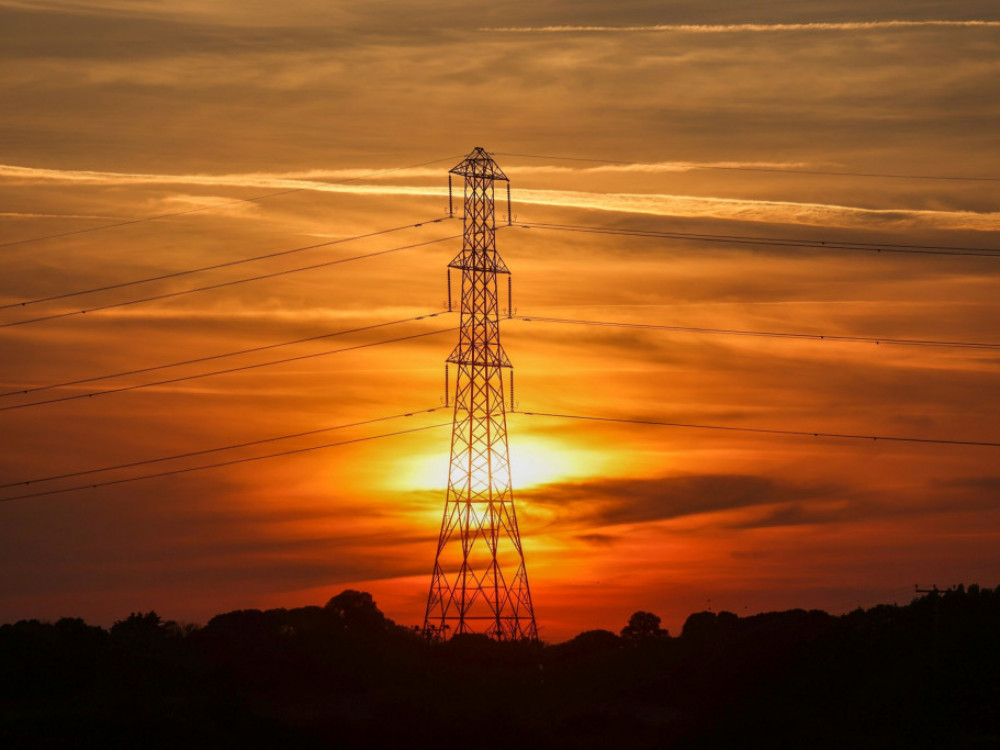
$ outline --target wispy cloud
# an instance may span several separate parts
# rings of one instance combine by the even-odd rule
[[[521,491],[520,495],[527,501],[567,510],[595,526],[642,523],[681,518],[689,516],[803,501],[826,500],[837,496],[844,489],[833,485],[799,484],[761,476],[731,474],[710,474],[648,478],[600,479],[587,482],[550,484],[534,490]],[[595,542],[609,541],[597,538]]]
[[[290,3],[280,7],[272,3],[246,2],[242,0],[170,0],[166,2],[162,0],[0,0],[0,8],[41,13],[64,14],[76,16],[114,16],[133,20],[137,18],[176,19],[235,25],[274,26],[284,19],[294,18],[303,22],[310,14],[315,23],[348,17],[348,12],[335,3]]]
[[[771,223],[864,228],[904,228],[991,231],[1000,230],[1000,212],[892,209],[878,209],[832,204],[651,193],[607,193],[546,189],[516,190],[515,200],[518,204],[571,208],[620,213]],[[444,187],[410,185],[360,184],[356,182],[328,182],[317,179],[321,175],[333,179],[350,180],[373,176],[370,170],[335,170],[292,173],[200,174],[178,175],[42,169],[0,164],[0,178],[15,183],[42,183],[61,182],[96,186],[155,185],[249,188],[260,190],[298,190],[367,195],[443,197],[448,193]],[[441,177],[441,170],[425,170],[418,175]],[[664,165],[624,165],[640,170]],[[398,171],[394,176],[415,177]],[[602,166],[596,169],[614,169]]]
[[[0,218],[15,219],[77,219],[100,220],[107,220],[117,218],[106,215],[76,214],[50,213],[24,212],[0,212]]]
[[[297,182],[420,179],[441,179],[443,174],[441,167],[420,167],[384,170],[361,168],[329,169],[315,169],[284,172],[207,175],[174,175],[134,173],[118,173],[84,170],[60,170],[4,165],[0,165],[0,179],[33,183],[56,181],[84,184],[152,184],[156,183],[181,184],[272,186],[279,181],[293,181]],[[790,171],[813,166],[805,162],[733,161],[696,162],[690,161],[669,161],[650,163],[613,163],[582,167],[547,165],[535,165],[506,167],[508,172],[518,175],[578,175],[620,173],[660,174],[712,169],[786,169]]]
[[[933,27],[949,28],[988,27],[1000,27],[1000,21],[984,20],[886,20],[884,21],[855,22],[778,23],[774,24],[662,24],[631,26],[583,26],[561,25],[530,27],[485,27],[478,30],[485,32],[522,33],[550,33],[663,32],[707,34],[753,32],[822,31],[855,31]]]
[[[889,209],[872,209],[845,205],[799,202],[739,199],[663,194],[598,193],[570,191],[539,191],[527,190],[517,192],[516,201],[524,203],[660,216],[706,218],[767,223],[784,223],[805,225],[868,228],[915,228],[957,230],[997,231],[1000,227],[1000,213],[989,212]]]
[[[4,165],[0,165],[0,179],[21,183],[38,184],[48,182],[59,182],[100,186],[105,185],[173,185],[251,187],[266,188],[336,189],[340,186],[321,180],[347,180],[376,179],[380,177],[421,177],[428,176],[441,177],[442,169],[417,168],[405,170],[384,170],[360,169],[313,170],[273,173],[202,174],[167,174],[111,172],[90,170],[63,170]]]
[[[699,162],[680,161],[641,163],[612,163],[582,168],[550,165],[505,167],[506,173],[514,175],[578,175],[619,173],[628,174],[658,174],[694,171],[708,169],[754,169],[785,170],[792,171],[813,166],[805,162],[734,161]]]

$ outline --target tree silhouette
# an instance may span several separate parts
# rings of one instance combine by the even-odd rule
[[[622,638],[634,642],[656,638],[664,638],[669,637],[668,631],[660,627],[661,618],[653,613],[642,611],[637,611],[631,615],[628,623],[620,632]]]
[[[835,617],[819,611],[792,610],[739,617],[729,612],[692,614],[678,638],[670,638],[656,614],[636,611],[619,633],[590,630],[565,643],[495,642],[481,635],[460,635],[443,642],[428,641],[390,623],[367,593],[345,590],[323,607],[236,611],[216,616],[204,628],[189,634],[151,612],[131,614],[108,631],[68,617],[55,623],[23,621],[0,628],[0,749],[78,747],[172,749],[178,747],[392,748],[426,744],[427,728],[447,722],[458,736],[476,738],[475,747],[597,748],[602,747],[709,749],[744,744],[826,750],[905,747],[910,750],[991,746],[1000,732],[1000,590],[970,586],[931,594],[905,606],[883,605]],[[481,729],[500,715],[502,726],[484,737]]]
[[[165,622],[154,610],[147,613],[132,613],[124,620],[115,621],[110,631],[112,642],[119,646],[133,646],[158,642],[178,633],[177,625],[172,622]]]
[[[350,629],[371,632],[381,632],[387,630],[393,623],[379,610],[370,593],[347,589],[328,601],[324,609],[338,615],[344,626]]]

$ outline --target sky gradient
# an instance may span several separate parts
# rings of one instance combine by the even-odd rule
[[[788,240],[1000,249],[1000,12],[988,2],[859,3],[544,2],[483,9],[455,2],[0,1],[0,306],[0,485],[231,445],[440,407],[457,315],[445,315],[209,361],[18,395],[12,392],[217,355],[443,312],[446,264],[459,250],[460,219],[430,223],[447,215],[447,170],[476,146],[488,148],[511,179],[515,221]],[[658,613],[674,633],[692,611],[821,608],[834,612],[910,597],[914,585],[1000,584],[1000,449],[807,438],[514,415],[509,417],[514,489],[541,638],[557,641],[589,628],[619,629],[638,608]],[[347,587],[369,590],[388,616],[404,624],[421,623],[447,479],[448,427],[211,469],[0,504],[0,620],[78,616],[104,625],[140,609],[195,623],[228,609],[318,604]],[[798,431],[1000,442],[997,349],[926,347],[584,326],[514,319],[502,323],[521,411]],[[498,231],[498,249],[512,270],[517,315],[720,329],[1000,344],[1000,258],[746,244],[569,232],[513,226]],[[103,474],[0,489],[2,498],[352,440],[450,421],[439,411]],[[29,404],[323,352],[330,354],[106,395]],[[285,251],[282,256],[46,302],[26,302]],[[31,323],[11,323],[185,291],[177,296]],[[387,254],[299,271],[292,270],[401,247]],[[336,350],[424,333],[428,336],[341,352]],[[398,226],[397,232],[301,250]]]

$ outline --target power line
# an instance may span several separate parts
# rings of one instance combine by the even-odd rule
[[[874,242],[860,242],[817,240],[783,237],[761,237],[704,233],[689,233],[659,230],[594,226],[590,225],[546,223],[529,224],[520,223],[527,228],[545,228],[614,233],[632,233],[642,236],[646,235],[685,239],[692,238],[747,240],[769,244],[790,243],[794,246],[807,245],[821,247],[835,247],[871,249],[894,248],[907,249],[969,251],[988,253],[1000,253],[1000,248],[976,248],[965,246],[948,246]]]
[[[2,407],[0,412],[16,410],[25,408],[84,399],[188,381],[225,374],[240,372],[280,364],[305,360],[425,337],[458,330],[457,328],[447,328],[346,347],[338,349],[290,357],[220,370],[172,378],[153,382],[131,385],[91,392]]]
[[[137,218],[99,226],[0,243],[0,248],[77,235],[180,216],[212,210],[238,204],[259,202],[271,198],[294,193],[312,190],[310,186],[279,191],[248,198],[235,200],[179,211]],[[444,161],[449,161],[458,157],[450,156],[417,164],[374,171],[368,174],[331,181],[324,184],[340,184],[383,176],[396,172],[426,166]]]
[[[376,257],[460,238],[460,234],[426,241],[310,265],[198,287],[155,295],[137,299],[102,305],[80,310],[65,312],[0,324],[0,328],[24,325],[64,318],[154,301],[162,300],[262,280],[279,277],[305,271],[328,267],[353,261]]]
[[[283,190],[245,199],[240,199],[174,212],[166,213],[91,227],[46,235],[37,236],[20,240],[0,243],[0,248],[36,242],[45,240],[62,238],[99,231],[185,215],[245,203],[252,203],[275,197],[303,191],[307,188],[294,188],[296,189]]]
[[[891,442],[983,447],[1000,447],[1000,442],[923,438],[899,436],[889,436],[785,430],[777,429],[700,424],[592,416],[554,413],[518,411],[516,413],[526,415],[610,423],[617,423],[724,431],[801,437],[828,438]]]
[[[65,488],[0,498],[0,503],[26,499],[123,484],[143,480],[183,474],[235,465],[257,461],[361,443],[379,439],[414,433],[451,425],[451,422],[430,425],[321,445],[289,450],[265,455],[232,460],[210,464],[143,475]]]
[[[986,249],[956,246],[932,246],[886,243],[833,241],[786,238],[774,238],[731,235],[673,232],[627,228],[617,228],[583,225],[520,222],[512,226],[525,229],[536,229],[663,239],[680,239],[694,241],[741,245],[854,251],[863,252],[976,257],[1000,257],[1000,249],[993,248]]]
[[[429,319],[448,314],[447,312],[436,312],[414,317],[342,330],[298,339],[180,361],[166,364],[147,367],[92,377],[1,393],[0,398],[24,395],[121,377],[151,372],[268,350],[376,329],[389,326]]]
[[[772,167],[755,167],[751,166],[695,164],[685,162],[681,165],[688,170],[713,170],[757,172],[827,176],[840,176],[949,181],[998,182],[1000,178],[945,175],[922,175],[841,171],[837,170],[812,170]],[[634,162],[617,160],[577,157],[494,152],[498,155],[513,157],[621,165],[634,165]]]
[[[29,305],[55,301],[90,294],[124,288],[141,284],[165,280],[239,265],[252,262],[285,256],[309,250],[321,248],[377,236],[445,221],[449,217],[442,217],[426,221],[314,244],[226,262],[139,279],[45,297],[0,305],[0,310],[25,307]]]
[[[338,425],[302,432],[271,437],[213,448],[131,462],[122,464],[44,477],[5,484],[0,484],[0,490],[16,487],[24,487],[35,484],[78,477],[175,460],[200,456],[296,438],[309,436],[406,417],[438,411],[444,407],[434,407],[428,409],[376,418],[347,424]]]
[[[585,320],[538,316],[530,316],[514,315],[513,319],[522,321],[620,328],[662,330],[686,333],[731,335],[739,336],[801,339],[807,340],[832,341],[930,347],[995,350],[1000,348],[1000,343],[990,343],[878,337],[870,337],[839,335],[709,328],[639,323]]]

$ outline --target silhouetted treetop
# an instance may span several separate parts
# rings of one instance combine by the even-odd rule
[[[164,621],[154,610],[147,613],[132,613],[124,620],[116,621],[110,629],[112,643],[118,646],[139,646],[146,644],[162,642],[168,639],[178,637],[182,634],[179,626],[174,621]]]
[[[323,609],[338,615],[345,627],[362,631],[373,632],[383,632],[395,624],[388,620],[375,604],[371,594],[348,589],[330,599]]]
[[[621,637],[632,642],[656,638],[665,638],[669,637],[668,631],[660,627],[661,617],[646,611],[637,611],[631,615],[628,624],[621,631]]]

